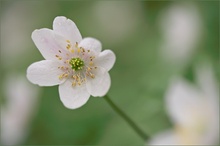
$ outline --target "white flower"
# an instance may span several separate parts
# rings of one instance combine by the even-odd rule
[[[165,10],[161,15],[159,20],[160,22],[161,29],[163,33],[164,37],[164,41],[161,46],[161,53],[162,57],[163,57],[170,62],[178,64],[186,64],[191,58],[195,50],[202,33],[202,26],[201,17],[199,14],[198,8],[191,3],[181,3],[179,4],[175,4],[170,6],[169,9]]]
[[[0,134],[1,139],[0,141],[2,145],[17,145],[22,144],[25,140],[27,138],[30,124],[38,103],[38,90],[31,85],[30,84],[23,76],[11,75],[10,75],[6,78],[5,89],[5,93],[6,97],[5,100],[6,100],[5,104],[1,106],[1,126],[0,130],[1,132],[1,136]]]
[[[219,140],[219,89],[213,74],[210,68],[206,66],[197,70],[197,80],[199,88],[196,87],[184,80],[180,78],[176,79],[171,85],[168,91],[166,96],[167,110],[171,118],[171,120],[174,124],[175,128],[159,134],[153,138],[150,142],[150,144],[155,145],[210,145],[217,144]]]
[[[73,109],[78,108],[85,104],[89,100],[90,95],[95,96],[104,96],[108,91],[110,87],[111,82],[110,77],[108,72],[113,66],[116,58],[113,52],[109,50],[101,51],[102,47],[100,42],[93,38],[86,38],[82,39],[81,35],[77,27],[73,21],[62,16],[55,18],[53,24],[53,30],[45,28],[39,30],[35,30],[32,34],[32,38],[35,44],[43,56],[47,60],[40,61],[32,64],[28,67],[27,72],[27,77],[32,83],[37,84],[41,86],[48,86],[59,85],[59,90],[60,98],[64,105],[68,108]]]

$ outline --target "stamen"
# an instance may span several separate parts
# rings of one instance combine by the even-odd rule
[[[88,66],[87,70],[90,71],[93,69],[89,67]]]
[[[69,44],[67,44],[66,48],[69,50],[71,47],[71,45]]]
[[[76,76],[74,75],[71,77],[74,79],[76,79]]]
[[[58,69],[62,69],[63,71],[64,67],[65,66],[59,66]]]
[[[91,74],[91,78],[95,78],[95,75],[93,74]]]
[[[59,76],[60,81],[63,77],[62,75],[59,75]]]
[[[78,42],[76,42],[75,45],[76,48],[78,48]]]
[[[62,76],[67,77],[68,77],[68,74],[67,73]]]
[[[92,60],[96,57],[94,56],[90,56],[90,61],[94,61]]]
[[[90,72],[90,70],[87,70],[86,73],[86,75],[92,78],[95,78],[95,75]]]
[[[63,60],[61,59],[63,58],[58,55],[54,55],[59,59],[57,60]]]
[[[68,77],[69,74],[68,73],[64,73],[58,76],[58,77],[60,80],[64,78]]]
[[[76,82],[74,82],[76,81],[72,82],[72,86],[76,86]]]
[[[66,39],[67,45],[66,43],[66,47],[68,51],[69,52],[65,53],[66,55],[68,59],[63,60],[63,64],[64,63],[69,65],[60,66],[57,68],[63,70],[64,72],[63,74],[59,75],[59,79],[62,79],[70,77],[68,76],[70,75],[72,87],[76,86],[80,86],[86,82],[86,79],[87,77],[92,79],[95,78],[95,74],[93,73],[94,69],[97,69],[97,65],[96,67],[95,64],[93,60],[96,57],[91,54],[91,50],[87,50],[84,48],[79,46],[78,42],[76,42],[73,46],[68,39],[67,41]],[[71,57],[73,53],[76,53],[76,58],[70,58],[70,55]],[[85,56],[82,55],[85,55],[86,61],[86,67],[84,61],[84,60],[80,58]],[[56,55],[56,57],[60,60],[62,60],[62,59],[61,55]],[[64,53],[62,50],[58,50],[60,54],[61,53]],[[87,59],[88,57],[88,61],[87,63]]]
[[[94,64],[92,61],[88,64],[91,66]]]

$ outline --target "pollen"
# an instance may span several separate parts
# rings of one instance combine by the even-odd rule
[[[71,45],[69,44],[67,44],[66,48],[69,50],[71,47]]]
[[[95,78],[95,75],[93,74],[91,74],[91,78]]]
[[[75,45],[76,48],[78,48],[78,42],[76,42]]]
[[[74,53],[74,51],[75,50],[71,49],[71,53]]]
[[[63,78],[67,78],[69,74],[68,73],[64,73],[58,76],[58,77],[61,81]]]
[[[94,64],[91,60],[89,64],[91,66]]]
[[[62,60],[62,57],[58,56],[60,55],[55,55],[55,56],[58,60]]]

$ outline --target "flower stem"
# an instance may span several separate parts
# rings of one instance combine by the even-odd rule
[[[134,131],[136,131],[139,136],[145,141],[150,137],[144,133],[137,125],[138,124],[133,123],[135,122],[131,120],[122,110],[118,108],[115,104],[108,96],[107,94],[106,96],[104,96],[105,99],[108,103],[115,111],[116,112],[134,129]]]

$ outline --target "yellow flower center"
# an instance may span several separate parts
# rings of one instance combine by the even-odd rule
[[[60,61],[61,61],[66,65],[60,66],[58,66],[58,69],[62,70],[64,72],[57,77],[61,80],[65,78],[69,78],[71,80],[72,84],[72,86],[79,86],[86,82],[86,78],[89,78],[94,79],[95,77],[95,70],[99,67],[95,66],[95,65],[93,61],[95,58],[94,54],[93,56],[91,50],[84,49],[83,47],[79,47],[77,41],[73,46],[69,40],[66,40],[67,43],[66,48],[68,52],[65,54],[60,50],[58,50],[58,54],[55,55],[56,58]],[[71,58],[70,55],[71,57],[74,53],[76,57]],[[61,54],[62,54],[64,57],[61,57]],[[69,64],[69,66],[65,66],[68,64]],[[86,58],[85,60],[85,56],[87,56]],[[65,58],[66,55],[67,58]]]

